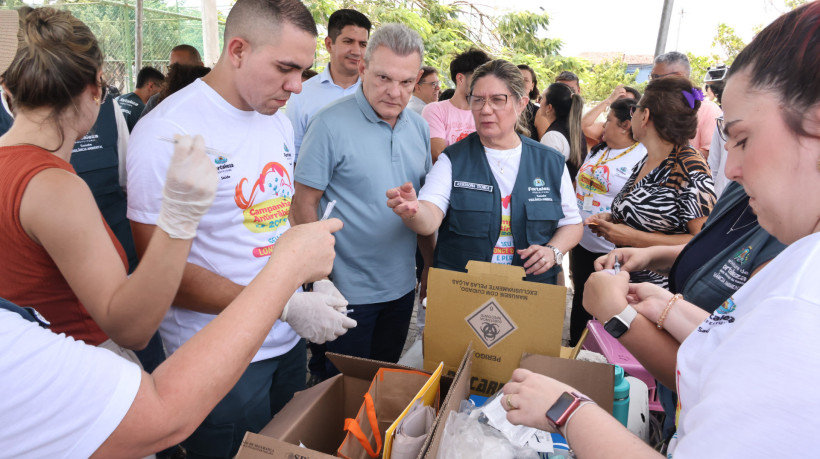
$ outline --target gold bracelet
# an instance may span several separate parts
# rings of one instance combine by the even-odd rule
[[[656,325],[659,330],[664,330],[663,324],[668,314],[675,302],[684,297],[679,293],[673,296],[669,301],[664,309],[661,314]]]

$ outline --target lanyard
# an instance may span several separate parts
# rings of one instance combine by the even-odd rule
[[[610,151],[608,147],[604,154],[600,157],[598,161],[593,168],[593,173],[599,166],[615,160],[620,158],[627,154],[636,148],[640,144],[637,142],[631,146],[620,154],[615,157],[604,160],[608,155]]]

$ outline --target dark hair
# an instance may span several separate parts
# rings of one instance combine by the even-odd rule
[[[725,86],[725,80],[717,80],[706,84],[705,87],[712,90],[715,95],[718,104],[721,105],[722,103],[722,96]]]
[[[639,107],[648,109],[656,131],[662,139],[677,146],[683,146],[688,145],[690,140],[697,134],[697,112],[701,105],[700,101],[694,99],[694,107],[691,107],[683,92],[691,92],[694,88],[689,79],[677,75],[651,80],[645,89],[643,97],[639,103]]]
[[[470,88],[470,95],[472,93],[477,81],[487,76],[494,76],[504,83],[508,90],[517,102],[526,96],[523,77],[519,69],[511,63],[502,59],[498,59],[486,63],[478,67],[474,72]],[[522,110],[515,124],[515,131],[529,138],[530,133],[526,116],[526,110]]]
[[[201,56],[198,50],[194,46],[186,44],[176,45],[173,49],[172,47],[171,53],[176,52],[187,52],[192,61],[194,61],[198,64],[202,64]]]
[[[319,74],[318,73],[317,71],[313,69],[306,69],[302,71],[302,79],[305,80],[309,79]]]
[[[470,48],[470,49],[457,55],[450,63],[450,74],[451,80],[455,83],[457,74],[468,74],[473,72],[481,65],[491,60],[490,56],[485,52],[476,48]]]
[[[624,90],[632,95],[632,99],[633,97],[636,101],[641,99],[641,92],[636,89],[631,87],[625,86],[624,85]]]
[[[141,88],[145,86],[149,81],[153,81],[157,83],[162,83],[165,77],[160,71],[155,68],[150,66],[146,66],[141,69],[138,74],[136,82],[136,88]]]
[[[609,107],[610,113],[613,113],[618,121],[618,125],[619,127],[623,126],[623,123],[631,120],[631,116],[632,108],[638,104],[638,100],[631,98],[623,98],[615,101]],[[599,151],[608,146],[606,142],[601,142],[593,147],[590,151],[593,156]],[[631,137],[632,133],[631,124],[629,130]]]
[[[567,160],[577,168],[582,164],[584,152],[582,143],[581,118],[584,102],[581,96],[573,92],[569,86],[563,83],[553,83],[547,87],[545,100],[541,103],[551,105],[556,115],[556,120],[549,126],[548,131],[558,130],[566,137],[570,147],[570,153]]]
[[[103,55],[95,36],[85,24],[67,11],[45,7],[34,9],[26,15],[21,25],[21,41],[14,58],[4,75],[4,81],[14,99],[15,106],[26,108],[48,107],[52,109],[50,117],[59,124],[61,116],[68,108],[75,107],[74,99],[91,85],[99,85],[103,82],[97,80],[97,73],[102,67]],[[61,147],[64,140],[61,129],[61,142],[57,149]]]
[[[157,101],[157,104],[174,93],[185,87],[196,80],[208,74],[212,68],[196,65],[188,65],[176,63],[169,66],[168,76],[164,83]]]
[[[353,9],[339,9],[331,14],[328,21],[328,35],[334,43],[336,39],[341,33],[345,26],[352,25],[366,29],[369,36],[372,26],[371,21],[362,13]]]
[[[224,39],[224,46],[228,45],[230,39],[236,36],[240,36],[252,44],[257,40],[263,40],[263,35],[267,37],[275,37],[280,25],[284,22],[290,23],[299,29],[309,33],[315,37],[319,35],[312,14],[300,0],[237,0],[231,9],[225,22]]]
[[[453,97],[455,90],[454,88],[449,88],[442,91],[441,92],[439,96],[439,101],[443,101],[451,99]]]
[[[418,81],[421,82],[423,79],[432,74],[438,74],[438,70],[434,67],[430,66],[422,66],[421,71],[422,69],[422,73]]]
[[[798,136],[820,138],[818,134],[807,132],[804,122],[806,113],[817,107],[820,102],[820,45],[820,2],[812,2],[783,15],[761,31],[745,49],[735,58],[728,75],[728,79],[744,70],[749,70],[750,88],[773,92],[781,102],[782,112],[785,124]]]
[[[520,70],[526,70],[531,74],[531,78],[533,83],[533,89],[529,92],[528,96],[531,101],[535,101],[538,97],[540,93],[538,89],[537,82],[537,77],[533,69],[529,66],[525,64],[520,64],[516,67]]]
[[[574,73],[570,71],[562,71],[555,79],[556,82],[563,81],[576,81],[580,82],[578,76]]]

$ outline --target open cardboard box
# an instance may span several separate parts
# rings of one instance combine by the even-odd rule
[[[519,367],[552,377],[570,385],[588,396],[604,409],[611,413],[613,402],[614,380],[614,369],[612,365],[531,354],[525,354],[520,360]],[[477,378],[473,374],[473,353],[472,348],[468,346],[468,351],[459,368],[441,407],[434,426],[433,434],[429,436],[423,450],[423,458],[437,459],[444,431],[450,412],[457,411],[462,400],[468,399],[472,392],[471,387]],[[509,380],[509,374],[505,381]]]
[[[498,391],[518,366],[523,352],[556,357],[561,355],[561,342],[566,305],[566,287],[524,281],[525,272],[522,267],[471,261],[467,265],[467,273],[431,268],[429,273],[426,324],[424,332],[424,370],[431,371],[444,361],[444,374],[452,374],[460,364],[465,347],[472,341],[475,359],[471,371],[475,376],[471,389],[474,394],[490,396]]]
[[[326,354],[341,374],[296,394],[259,434],[247,432],[237,455],[236,459],[332,459],[345,437],[344,418],[355,418],[373,379],[380,368],[419,370],[395,364],[330,353]],[[443,398],[453,380],[453,376],[442,376],[440,386],[440,394]]]

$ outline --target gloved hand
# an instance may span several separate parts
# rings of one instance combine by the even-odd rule
[[[216,168],[205,152],[204,139],[198,135],[194,137],[189,136],[175,135],[176,144],[167,172],[163,193],[162,206],[156,224],[172,238],[181,239],[191,239],[195,237],[197,225],[202,217],[209,209],[214,199],[218,181]]]
[[[290,325],[297,334],[316,344],[321,344],[328,341],[332,341],[357,325],[356,321],[339,312],[336,308],[346,306],[347,302],[325,294],[316,292],[298,292],[293,295],[285,306],[280,319]]]
[[[348,302],[345,298],[330,280],[326,279],[322,279],[313,283],[313,291],[327,295],[343,301],[345,304],[338,306],[334,306],[334,309],[341,313],[346,313]]]

